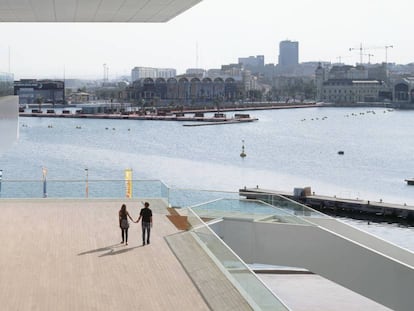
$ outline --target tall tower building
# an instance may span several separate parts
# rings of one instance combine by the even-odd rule
[[[281,41],[279,45],[279,60],[278,62],[279,66],[286,68],[291,67],[297,66],[299,63],[299,43],[296,41],[284,40],[286,41]]]

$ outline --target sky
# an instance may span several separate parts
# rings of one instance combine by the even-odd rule
[[[265,63],[277,63],[280,40],[299,41],[299,62],[322,61],[338,62],[340,56],[342,63],[353,64],[360,61],[359,48],[362,44],[365,54],[372,54],[370,63],[385,62],[385,45],[394,45],[388,51],[388,61],[400,64],[414,63],[414,42],[411,32],[411,23],[414,4],[411,0],[353,0],[343,1],[321,0],[294,0],[288,1],[266,0],[203,0],[202,2],[166,23],[0,23],[0,72],[12,71],[16,79],[27,78],[62,78],[103,79],[103,63],[107,66],[110,79],[123,75],[129,76],[132,68],[136,66],[170,68],[175,68],[180,75],[188,68],[220,68],[222,64],[237,63],[239,57],[265,55]],[[363,61],[368,62],[368,56],[363,56]]]

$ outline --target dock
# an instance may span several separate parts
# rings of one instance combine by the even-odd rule
[[[282,196],[297,202],[303,204],[323,213],[334,216],[341,216],[364,220],[373,221],[397,223],[401,223],[407,225],[414,225],[414,206],[410,206],[405,204],[396,204],[383,202],[382,200],[378,201],[344,198],[333,196],[317,195],[311,191],[309,186],[305,188],[295,188],[293,192],[281,191],[257,188],[245,188],[239,190],[240,195],[250,199],[259,199],[269,195],[273,195]]]
[[[211,117],[192,115],[185,115],[184,113],[180,113],[171,115],[167,115],[147,114],[145,115],[133,113],[95,113],[91,114],[87,113],[57,113],[53,112],[44,113],[34,111],[36,112],[20,112],[18,116],[23,117],[57,118],[95,119],[124,120],[141,120],[164,121],[196,122],[203,125],[220,124],[231,124],[251,122],[258,121],[258,118],[252,117],[246,113],[242,116],[237,114],[233,117],[228,117],[224,114],[220,114],[220,116],[215,115]],[[195,126],[193,125],[185,125],[188,126]]]

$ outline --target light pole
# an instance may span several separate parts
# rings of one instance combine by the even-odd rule
[[[89,194],[88,179],[88,168],[85,168],[86,177],[85,192],[86,198],[88,198]]]
[[[47,169],[46,167],[42,167],[42,171],[43,187],[43,198],[47,198]]]

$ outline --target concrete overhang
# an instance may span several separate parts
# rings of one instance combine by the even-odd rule
[[[166,22],[194,6],[203,0],[0,0],[0,22],[128,22],[132,23],[139,22]]]

